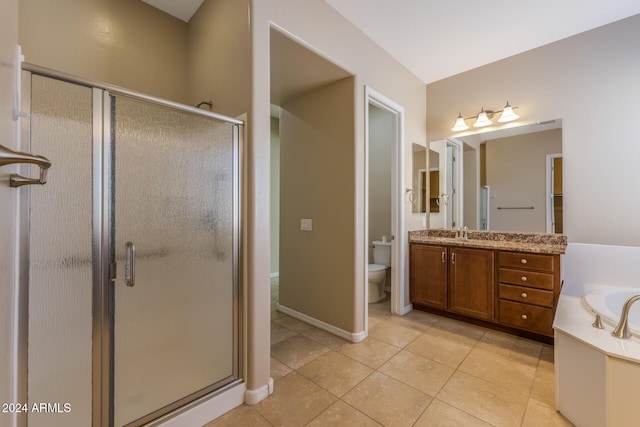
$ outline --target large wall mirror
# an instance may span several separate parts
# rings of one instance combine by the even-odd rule
[[[534,124],[449,138],[429,143],[428,165],[431,175],[428,201],[430,228],[456,228],[466,226],[471,229],[518,232],[563,233],[562,150],[562,121],[558,119]]]
[[[412,213],[426,213],[429,201],[428,197],[429,181],[427,178],[427,165],[426,148],[423,144],[412,143],[412,193],[411,197],[412,207]]]

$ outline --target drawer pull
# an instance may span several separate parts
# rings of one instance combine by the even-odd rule
[[[528,318],[529,317],[525,314],[522,314],[521,317],[523,320],[527,320]]]
[[[442,263],[445,263],[446,262],[446,258],[445,251],[442,251],[441,258]]]
[[[523,264],[527,264],[527,260],[524,258],[522,258],[520,262]]]
[[[527,298],[528,296],[529,295],[525,292],[524,291],[521,295],[522,298]]]
[[[527,276],[522,276],[521,279],[521,281],[526,282],[527,282],[528,278],[527,280]]]

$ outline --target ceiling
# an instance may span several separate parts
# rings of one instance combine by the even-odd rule
[[[558,40],[640,13],[640,0],[535,0],[524,1],[502,0],[460,0],[456,1],[436,0],[324,0],[424,82],[430,83]],[[187,22],[205,0],[142,0]]]
[[[270,85],[271,95],[271,103],[280,106],[287,102],[315,89],[350,76],[349,73],[307,47],[294,40],[275,29],[271,29],[270,36],[270,71],[271,81]]]
[[[523,1],[501,0],[479,1],[475,0],[325,0],[351,22],[423,81],[430,83],[582,32],[640,13],[640,1],[626,0],[534,0]]]
[[[175,17],[187,23],[205,0],[142,0],[142,1]]]

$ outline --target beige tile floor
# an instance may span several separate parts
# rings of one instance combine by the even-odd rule
[[[353,344],[275,310],[279,286],[275,279],[272,284],[271,374],[275,382],[273,395],[254,406],[243,405],[209,423],[204,427],[237,426],[413,426],[417,427],[484,426],[572,426],[569,422],[554,410],[553,346],[547,345],[415,310],[403,317],[390,315],[388,298],[380,303],[369,305],[369,336],[360,343]]]

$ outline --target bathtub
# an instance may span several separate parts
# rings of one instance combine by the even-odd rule
[[[602,320],[607,324],[616,327],[624,304],[631,296],[640,295],[640,288],[628,288],[606,287],[588,293],[583,296],[583,301],[589,310],[594,313],[600,314]],[[640,300],[631,306],[628,319],[628,324],[631,334],[640,338]]]
[[[553,325],[556,337],[556,345],[558,332],[577,340],[609,357],[616,357],[636,364],[640,370],[640,321],[639,314],[640,300],[632,306],[629,317],[631,326],[634,330],[630,339],[615,338],[611,333],[617,324],[622,307],[629,295],[638,295],[639,288],[612,287],[598,284],[577,284],[565,280],[558,302]],[[604,325],[604,329],[597,329],[592,326],[596,313],[600,314]]]
[[[575,425],[582,427],[635,427],[639,425],[638,401],[640,394],[640,335],[633,335],[628,339],[614,338],[611,333],[617,323],[623,304],[629,296],[639,294],[637,264],[640,257],[640,246],[616,246],[570,243],[562,259],[563,273],[563,283],[554,318],[554,343],[556,398],[556,408]],[[640,331],[639,302],[633,304],[630,319],[635,332]],[[592,328],[595,317],[595,313],[601,314],[605,329]]]
[[[632,337],[628,339],[615,338],[611,333],[617,323],[623,304],[629,296],[638,294],[639,288],[618,288],[600,285],[565,282],[558,303],[554,320],[555,342],[554,348],[556,393],[556,409],[575,425],[582,427],[598,427],[607,426],[634,427],[638,425],[637,402],[640,391],[640,321],[637,301],[630,314]],[[596,312],[601,315],[605,329],[598,329],[593,327]]]

